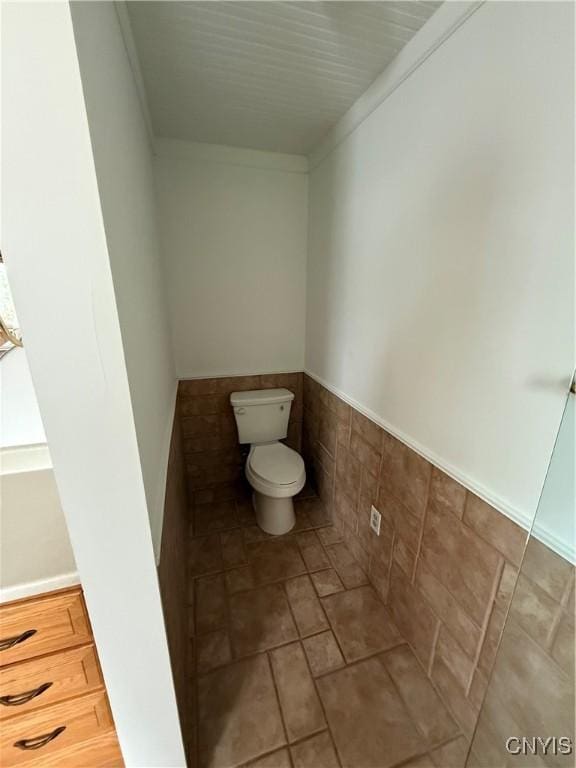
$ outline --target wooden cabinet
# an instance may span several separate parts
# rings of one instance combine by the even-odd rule
[[[77,696],[103,687],[103,682],[94,646],[90,645],[67,650],[0,668],[0,721],[17,716],[73,696]]]
[[[91,631],[81,591],[75,590],[57,593],[33,599],[0,606],[0,665],[4,665],[80,644],[92,641]]]
[[[77,588],[0,606],[0,765],[4,768],[23,765],[30,768],[98,768],[123,766],[108,702],[81,590]]]

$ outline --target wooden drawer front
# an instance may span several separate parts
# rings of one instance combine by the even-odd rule
[[[44,706],[58,702],[69,697],[89,693],[103,685],[94,645],[63,651],[6,667],[0,668],[0,721],[27,713]]]
[[[105,692],[102,691],[77,698],[4,721],[1,728],[0,745],[0,764],[4,768],[21,765],[48,757],[82,742],[113,730],[113,723]],[[28,744],[40,741],[40,737],[44,737],[45,744],[36,749],[25,749],[16,744],[22,740]],[[57,728],[66,728],[52,740],[47,741],[49,735],[56,733]]]
[[[83,742],[42,758],[35,759],[25,764],[27,768],[124,768],[124,763],[115,732],[110,732],[102,736]]]
[[[0,606],[0,666],[32,658],[36,656],[60,650],[71,646],[92,642],[91,634],[81,592],[76,590],[47,597],[43,597],[33,600]],[[21,637],[26,638],[10,647],[5,647],[11,641]],[[35,631],[27,637],[25,633]]]

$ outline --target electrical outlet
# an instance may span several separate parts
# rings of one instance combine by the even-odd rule
[[[381,515],[377,509],[372,505],[371,508],[370,523],[370,527],[379,537],[380,533]]]

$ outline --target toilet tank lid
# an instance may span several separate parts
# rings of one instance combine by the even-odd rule
[[[233,407],[246,406],[264,405],[288,402],[294,400],[294,394],[286,388],[277,388],[275,389],[268,389],[234,392],[230,396],[230,402]]]

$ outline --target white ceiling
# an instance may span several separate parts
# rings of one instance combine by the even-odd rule
[[[302,2],[236,1],[142,2],[132,0],[127,4],[155,133],[159,136],[307,155],[442,3],[411,0],[400,2]]]

